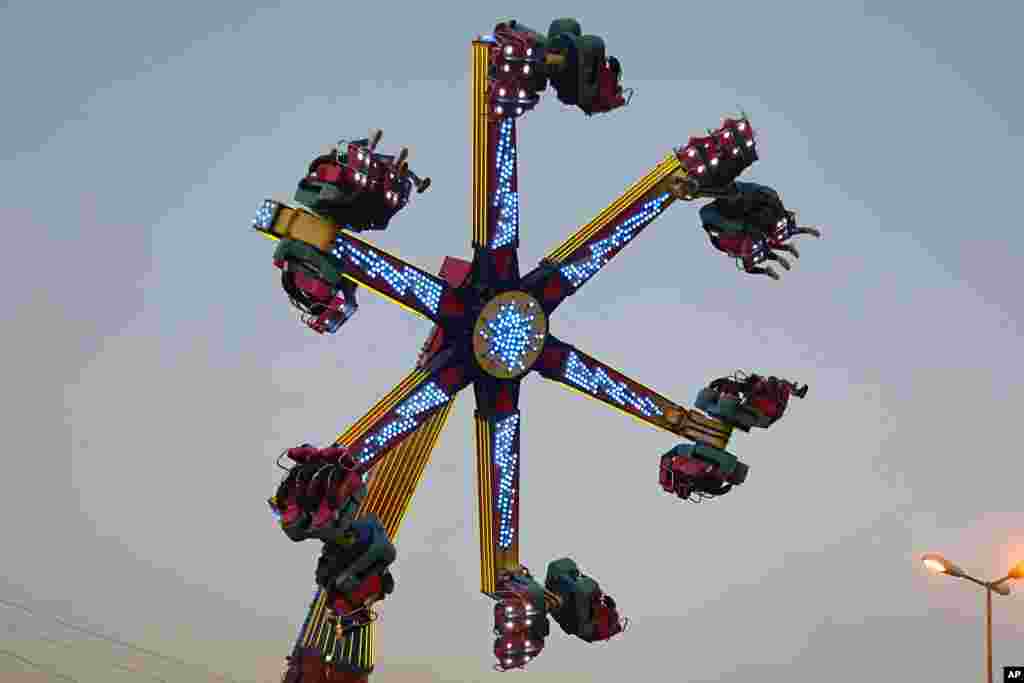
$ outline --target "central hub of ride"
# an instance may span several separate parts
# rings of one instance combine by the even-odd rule
[[[510,291],[499,295],[490,300],[480,312],[473,329],[473,352],[478,364],[487,374],[500,379],[511,379],[525,374],[537,360],[543,348],[548,326],[546,314],[540,304],[530,295],[521,291]]]

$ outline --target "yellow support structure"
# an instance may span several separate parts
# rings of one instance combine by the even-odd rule
[[[493,594],[496,589],[496,560],[495,556],[493,503],[494,497],[492,476],[493,470],[492,437],[490,421],[485,416],[475,415],[476,441],[479,539],[481,559],[481,591],[486,594]]]
[[[683,167],[674,153],[670,153],[666,158],[640,179],[631,185],[623,194],[610,204],[592,220],[550,253],[544,260],[552,263],[559,264],[598,233],[621,217],[624,211],[653,190],[660,184],[666,184],[672,175],[682,171]],[[674,195],[667,200],[666,207],[676,199]]]
[[[304,242],[321,250],[325,253],[329,253],[341,230],[333,221],[318,215],[305,208],[297,208],[282,204],[270,230],[259,230],[260,233],[272,240],[287,239],[292,239]]]
[[[566,381],[557,381],[557,385],[588,398],[598,401],[611,408],[628,416],[641,423],[653,426],[694,441],[698,441],[711,446],[722,449],[726,448],[733,430],[731,426],[714,418],[707,416],[695,409],[689,409],[677,404],[652,388],[635,381],[616,369],[591,357],[577,348],[573,351],[583,358],[585,362],[594,363],[614,375],[624,378],[642,388],[643,395],[657,406],[659,413],[649,415],[642,415],[629,410],[615,401],[583,390]]]
[[[696,409],[686,410],[686,418],[677,433],[691,440],[701,442],[719,449],[726,449],[733,430],[732,426],[716,419],[705,415]]]
[[[475,419],[477,466],[477,482],[479,537],[481,560],[481,590],[484,594],[491,595],[495,593],[498,574],[505,571],[515,571],[520,568],[519,553],[519,530],[515,531],[511,545],[508,549],[500,549],[497,542],[495,501],[498,482],[494,480],[494,454],[493,450],[494,436],[491,420],[477,413]]]
[[[368,493],[361,506],[359,515],[375,514],[380,520],[390,539],[394,542],[415,491],[423,476],[433,450],[446,423],[454,402],[450,401],[440,411],[429,418],[417,430],[383,458],[372,471]]]
[[[336,439],[335,445],[344,446],[349,446],[367,433],[377,421],[391,410],[402,400],[410,395],[429,375],[428,371],[421,369],[415,369],[393,389],[386,395],[359,420]]]
[[[331,254],[340,236],[344,234],[346,242],[355,244],[364,249],[379,252],[388,256],[403,264],[407,263],[396,255],[385,252],[368,241],[355,237],[352,233],[340,228],[332,221],[313,212],[307,208],[297,208],[282,204],[273,225],[268,230],[256,229],[262,236],[275,242],[285,238],[304,242],[318,249],[325,254]],[[342,273],[345,278],[411,313],[424,317],[428,316],[386,293],[371,282],[362,280],[348,273]]]
[[[475,40],[472,44],[471,124],[472,128],[472,178],[473,184],[472,207],[473,245],[479,247],[486,247],[488,242],[488,200],[487,196],[490,178],[489,159],[489,124],[487,97],[488,85],[489,51],[490,45]]]
[[[364,517],[369,514],[377,515],[391,540],[395,540],[414,493],[423,475],[439,436],[449,417],[453,402],[449,402],[441,410],[430,417],[397,447],[391,450],[372,471],[367,496],[360,507],[358,515]],[[321,590],[312,608],[312,613],[302,644],[306,648],[317,648],[324,656],[326,661],[341,660],[348,666],[364,670],[372,669],[375,662],[375,623],[347,632],[339,639],[325,591]],[[370,411],[365,419],[379,410],[381,415],[403,397],[402,390],[417,373],[412,374]],[[339,444],[352,434],[348,443],[358,438],[361,421],[339,438]]]

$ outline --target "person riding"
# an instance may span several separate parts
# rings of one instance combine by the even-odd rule
[[[804,399],[808,390],[807,384],[799,387],[793,382],[772,376],[766,377],[755,374],[744,376],[737,372],[735,376],[716,379],[698,393],[695,407],[744,431],[749,431],[750,427],[768,428],[783,416],[791,394]]]
[[[821,234],[817,229],[796,226],[793,213],[786,209],[776,191],[770,187],[754,183],[735,181],[710,203],[699,209],[702,225],[714,247],[739,261],[746,273],[767,275],[778,280],[778,274],[769,266],[758,265],[769,260],[777,261],[786,270],[790,269],[789,261],[774,252],[784,251],[799,259],[798,249],[785,241],[796,235],[809,234],[820,238]]]
[[[548,565],[544,587],[559,597],[560,605],[551,611],[551,615],[567,634],[574,635],[587,642],[604,641],[621,632],[625,625],[619,616],[614,599],[602,592],[598,583],[592,578],[582,573],[573,559],[565,557],[554,561]]]

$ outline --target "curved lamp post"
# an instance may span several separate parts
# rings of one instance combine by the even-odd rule
[[[965,579],[986,589],[986,618],[985,633],[986,655],[986,683],[993,683],[992,662],[992,625],[991,608],[993,592],[1006,596],[1010,594],[1009,580],[1024,578],[1024,561],[1018,563],[1001,579],[988,582],[980,580],[968,574],[959,567],[937,553],[929,553],[922,556],[921,560],[925,567],[930,571],[937,574],[944,574],[952,577]]]

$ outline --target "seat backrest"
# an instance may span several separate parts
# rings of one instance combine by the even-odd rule
[[[552,21],[549,26],[548,37],[550,39],[562,34],[578,37],[582,35],[580,22],[573,18],[559,18]]]

